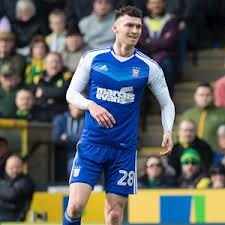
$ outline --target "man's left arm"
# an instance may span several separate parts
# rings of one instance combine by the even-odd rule
[[[175,107],[173,101],[171,100],[169,92],[166,83],[162,69],[155,63],[154,63],[151,68],[149,76],[148,85],[148,86],[152,92],[155,96],[160,105],[161,111],[161,117],[163,129],[164,131],[162,143],[162,147],[166,147],[167,149],[163,152],[159,153],[162,155],[166,155],[171,153],[173,146],[172,135],[172,131],[174,122],[175,114]]]

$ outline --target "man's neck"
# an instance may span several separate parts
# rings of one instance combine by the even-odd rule
[[[158,14],[160,13],[151,13],[150,16],[151,18],[155,19],[160,17],[165,13],[161,12],[163,13]]]
[[[125,45],[120,42],[116,41],[113,46],[114,51],[116,55],[124,57],[129,57],[133,54],[134,50],[134,45],[133,47]]]
[[[8,55],[5,53],[0,53],[0,58],[6,58]]]

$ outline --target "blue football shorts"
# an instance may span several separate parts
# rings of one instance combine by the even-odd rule
[[[71,171],[69,183],[80,182],[89,184],[93,188],[100,178],[103,171],[104,173],[104,179],[105,189],[106,193],[113,193],[124,197],[128,197],[128,194],[137,194],[137,180],[136,151],[127,150],[123,149],[119,149],[109,146],[105,145],[91,144],[84,143],[79,142],[77,146],[77,152],[73,163],[73,167]]]

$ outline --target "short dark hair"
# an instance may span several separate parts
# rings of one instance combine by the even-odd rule
[[[142,19],[142,10],[139,9],[133,6],[124,6],[117,10],[115,10],[115,20],[116,20],[120,17],[126,15],[133,17],[136,17]]]
[[[213,92],[213,88],[209,82],[203,82],[199,83],[196,87],[196,91],[199,87],[204,87],[209,88],[211,92]]]

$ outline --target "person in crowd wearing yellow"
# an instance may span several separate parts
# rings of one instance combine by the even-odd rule
[[[195,106],[189,109],[188,109],[182,114],[181,119],[191,119],[196,123],[197,129],[197,134],[198,138],[205,140],[210,146],[215,153],[218,149],[217,134],[217,130],[220,125],[225,123],[225,109],[215,106],[213,102],[213,89],[209,83],[203,82],[205,83],[200,83],[196,88],[194,95]]]
[[[210,185],[210,180],[202,170],[201,168],[202,160],[198,151],[192,148],[189,148],[183,152],[180,158],[181,167],[182,171],[181,175],[178,179],[178,186],[181,188],[206,188]]]
[[[34,105],[34,98],[33,94],[31,90],[27,88],[23,88],[19,90],[18,89],[15,99],[15,103],[17,108],[15,112],[8,117],[10,118],[29,120],[28,121],[34,120],[34,111],[35,111],[33,107]]]
[[[67,103],[65,100],[66,94],[72,75],[71,73],[64,70],[61,56],[59,53],[51,52],[46,55],[46,68],[43,72],[38,82],[35,86],[35,106],[38,112],[37,119],[38,121],[47,122],[51,122],[55,115],[67,111],[68,107]]]
[[[29,85],[37,84],[40,76],[45,69],[45,57],[48,52],[48,46],[45,41],[42,35],[37,35],[35,36],[34,36],[31,42],[30,46],[31,58],[32,56],[31,62],[26,68],[25,75],[25,79],[24,81],[26,86],[31,86]]]

